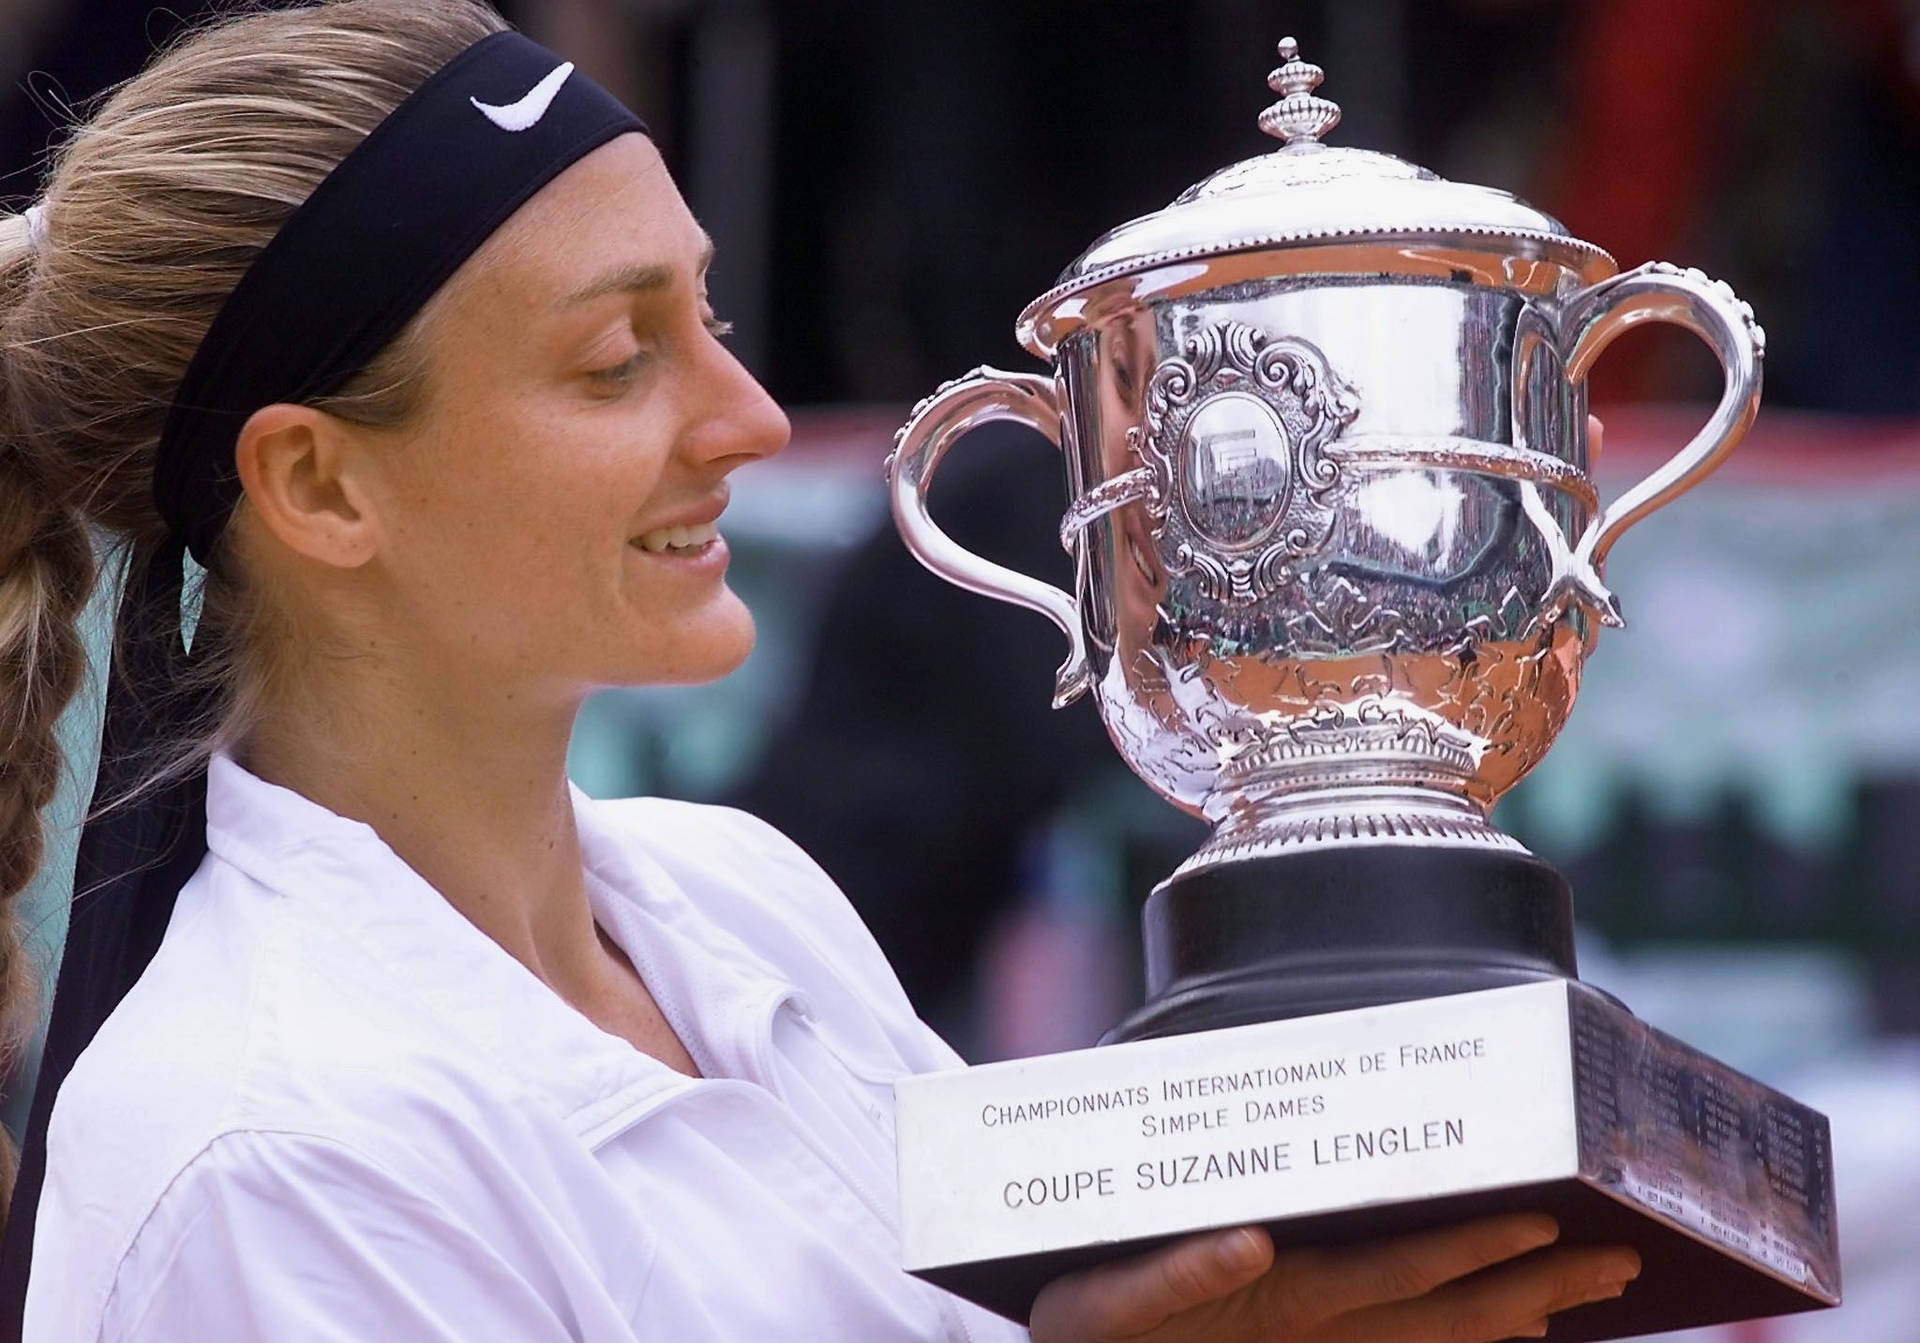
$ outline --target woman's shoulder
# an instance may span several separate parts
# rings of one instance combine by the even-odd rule
[[[524,1206],[503,1207],[491,1224],[472,1207],[450,1202],[415,1169],[331,1133],[295,1128],[239,1127],[216,1132],[181,1166],[135,1220],[107,1222],[90,1206],[50,1188],[41,1206],[26,1308],[27,1337],[119,1339],[289,1337],[322,1317],[356,1337],[372,1337],[357,1327],[378,1325],[400,1337],[549,1337],[553,1317],[532,1281],[502,1248],[515,1245],[512,1229],[537,1221]],[[490,1183],[510,1187],[512,1169],[500,1167]]]
[[[271,906],[234,897],[232,874],[210,859],[179,894],[166,938],[147,968],[80,1054],[59,1090],[48,1129],[50,1184],[71,1171],[126,1189],[166,1178],[220,1125],[239,1100],[256,998],[274,982],[265,965],[277,932]],[[70,1163],[62,1158],[67,1150],[84,1151],[86,1160]]]
[[[44,1228],[68,1245],[125,1245],[172,1187],[245,1135],[285,1135],[367,1151],[370,1158],[404,1164],[407,1156],[390,1139],[407,1128],[384,1121],[397,1107],[457,1125],[494,1090],[496,1109],[509,1108],[508,1081],[492,1077],[432,1012],[411,1001],[405,981],[368,964],[363,948],[216,859],[210,859],[182,891],[165,939],[152,962],[80,1056],[59,1090],[47,1132],[48,1174],[40,1208],[84,1219],[86,1227]]]

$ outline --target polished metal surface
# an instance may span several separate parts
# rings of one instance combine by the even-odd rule
[[[1069,640],[1069,656],[1057,672],[1053,704],[1060,708],[1078,698],[1088,687],[1088,669],[1079,606],[1075,599],[1051,585],[983,559],[955,543],[930,518],[925,497],[931,475],[950,446],[969,431],[994,420],[1016,421],[1061,444],[1061,416],[1053,380],[1033,375],[1010,373],[983,366],[942,386],[916,406],[910,422],[911,436],[903,429],[887,467],[896,523],[917,556],[931,571],[959,587],[1031,609],[1050,618]]]
[[[1022,317],[1021,337],[1054,355],[1054,377],[976,371],[928,397],[901,431],[888,471],[900,534],[929,568],[963,587],[1041,611],[1069,636],[1055,703],[1090,689],[1125,761],[1168,800],[1215,823],[1214,836],[1181,870],[1308,846],[1377,843],[1520,847],[1487,823],[1493,803],[1543,757],[1570,713],[1598,627],[1621,620],[1603,576],[1607,552],[1625,529],[1700,481],[1738,441],[1757,411],[1765,337],[1744,303],[1702,274],[1657,263],[1617,275],[1604,253],[1561,234],[1549,250],[1514,230],[1467,240],[1458,217],[1420,233],[1395,217],[1364,244],[1271,246],[1111,279],[1070,297],[1045,296]],[[980,560],[947,539],[925,510],[926,485],[940,458],[968,428],[997,417],[1034,425],[1064,449],[1070,492],[1061,534],[1077,564],[1073,594]],[[1705,428],[1647,480],[1604,509],[1587,474],[1586,374],[1619,333],[1646,321],[1674,322],[1702,336],[1726,370],[1726,391]],[[1265,125],[1291,142],[1273,158],[1334,155],[1316,140],[1336,119],[1312,93],[1321,75],[1286,43]],[[1312,190],[1362,221],[1386,179],[1432,189],[1438,180],[1381,155],[1392,171],[1327,175]],[[1230,169],[1201,185],[1228,196],[1260,175]]]
[[[1317,245],[1347,248],[1330,269],[1355,273],[1406,273],[1427,267],[1437,246],[1474,258],[1459,265],[1514,268],[1538,260],[1562,265],[1588,284],[1614,272],[1614,260],[1598,247],[1569,235],[1559,221],[1502,190],[1450,181],[1391,155],[1322,143],[1341,118],[1338,104],[1315,94],[1324,72],[1302,59],[1290,37],[1279,44],[1283,64],[1269,76],[1269,86],[1283,97],[1259,116],[1259,129],[1286,143],[1273,151],[1230,165],[1193,186],[1166,207],[1113,228],[1066,268],[1053,287],[1030,303],[1017,322],[1018,339],[1037,356],[1050,357],[1071,331],[1115,301],[1123,304],[1170,284],[1209,288],[1231,281],[1238,269],[1229,259],[1250,252]]]
[[[1278,50],[1283,64],[1268,75],[1269,88],[1283,97],[1260,115],[1259,125],[1264,132],[1289,144],[1319,140],[1339,123],[1342,112],[1336,103],[1314,94],[1324,80],[1324,69],[1300,58],[1297,41],[1290,36],[1279,41]]]

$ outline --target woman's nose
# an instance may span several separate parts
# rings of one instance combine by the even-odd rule
[[[702,460],[716,462],[738,457],[726,465],[729,470],[750,460],[772,456],[786,446],[791,434],[790,420],[768,392],[722,343],[713,338],[706,371],[705,417],[690,446]]]

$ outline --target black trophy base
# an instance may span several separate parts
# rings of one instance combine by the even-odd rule
[[[1458,847],[1354,844],[1234,862],[1174,877],[1153,891],[1143,914],[1148,1000],[1101,1041],[1115,1043],[1352,1009],[1576,976],[1571,895],[1565,879],[1546,862],[1523,852]]]

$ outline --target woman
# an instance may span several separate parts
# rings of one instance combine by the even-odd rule
[[[52,723],[81,672],[74,620],[93,578],[89,533],[98,528],[132,554],[99,788],[37,1114],[45,1152],[31,1138],[8,1239],[15,1258],[32,1235],[24,1330],[30,1339],[992,1339],[1021,1331],[898,1272],[888,1081],[954,1059],[916,1019],[874,946],[829,881],[778,835],[739,813],[656,801],[596,804],[570,791],[562,768],[574,711],[596,687],[719,677],[746,655],[753,626],[724,581],[727,474],[782,447],[785,419],[723,347],[702,288],[711,250],[637,121],[582,77],[466,0],[345,0],[232,20],[170,50],[77,130],[34,209],[1,227],[0,710],[10,727],[0,893],[15,895],[31,874],[57,769]],[[1629,1252],[1546,1250],[1552,1224],[1524,1216],[1347,1252],[1279,1255],[1259,1231],[1231,1231],[1055,1283],[1036,1306],[1031,1333],[1041,1339],[1493,1339],[1542,1331],[1550,1311],[1618,1292],[1637,1267]],[[182,550],[207,567],[190,653],[180,651]]]

